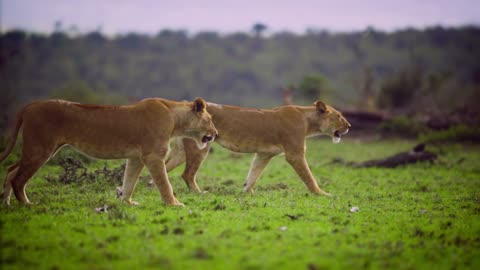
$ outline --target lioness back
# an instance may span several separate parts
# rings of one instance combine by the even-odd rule
[[[275,152],[282,153],[283,145],[291,133],[297,130],[303,133],[304,120],[301,112],[292,107],[283,107],[275,110],[246,108],[224,105],[219,105],[215,106],[210,105],[208,109],[214,123],[219,132],[216,142],[232,151],[252,153],[257,152]]]
[[[134,105],[116,106],[87,105],[59,100],[50,100],[32,103],[24,109],[24,134],[35,134],[35,136],[43,136],[56,137],[57,144],[61,145],[68,144],[73,146],[83,153],[96,158],[109,159],[124,158],[138,155],[143,145],[151,145],[155,138],[149,134],[159,134],[160,130],[156,131],[151,129],[165,129],[166,133],[171,133],[172,126],[170,112],[166,106],[162,106],[164,101],[145,100]],[[153,126],[152,123],[159,123]]]

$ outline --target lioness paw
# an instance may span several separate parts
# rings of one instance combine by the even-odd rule
[[[139,203],[130,199],[126,200],[126,202],[130,205],[134,205],[135,206],[139,205]]]
[[[177,202],[172,203],[168,204],[168,206],[181,207],[182,207],[182,208],[186,206],[184,204],[177,201]]]
[[[255,193],[253,189],[246,189],[245,187],[244,192],[244,193],[252,195]]]
[[[9,205],[10,207],[10,199],[9,198],[7,199],[2,199],[2,204],[8,207]]]
[[[166,203],[166,204],[170,206],[174,206],[185,207],[185,205],[177,200],[178,199],[174,199],[172,202]]]
[[[318,194],[320,195],[330,197],[332,197],[332,194],[328,193],[324,191],[322,191]]]

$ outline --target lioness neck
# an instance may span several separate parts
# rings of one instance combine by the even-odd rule
[[[185,129],[187,125],[188,126],[189,117],[188,117],[191,111],[191,106],[186,104],[183,106],[173,108],[174,114],[173,112],[174,119],[174,123],[173,136],[181,136],[184,132]]]
[[[318,113],[315,107],[311,106],[312,107],[302,107],[301,109],[305,116],[306,126],[306,137],[314,136],[317,135],[321,134],[320,131],[320,123]]]

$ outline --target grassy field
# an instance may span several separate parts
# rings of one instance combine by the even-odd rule
[[[252,155],[234,154],[216,146],[203,165],[197,179],[200,187],[209,191],[204,194],[190,194],[180,176],[182,167],[169,174],[178,199],[185,204],[185,208],[166,207],[162,204],[158,190],[147,185],[148,177],[143,177],[133,196],[141,205],[135,207],[120,203],[115,195],[115,182],[104,181],[64,184],[46,180],[45,176],[56,177],[62,169],[52,163],[46,165],[30,182],[26,192],[35,205],[26,207],[18,204],[13,197],[11,207],[0,207],[1,245],[1,269],[284,269],[359,269],[363,268],[396,269],[480,269],[480,147],[469,145],[445,145],[429,149],[441,155],[435,164],[420,164],[394,169],[353,169],[340,164],[329,164],[332,158],[339,157],[349,161],[359,161],[381,157],[410,149],[416,142],[399,140],[364,142],[346,138],[341,144],[334,145],[328,140],[309,140],[307,159],[320,186],[335,196],[328,198],[311,195],[282,157],[278,157],[269,164],[257,184],[255,195],[241,193]],[[105,161],[94,161],[87,166],[92,170],[103,168]],[[1,166],[0,175],[3,179],[10,158]],[[96,213],[95,208],[108,205],[108,212]],[[119,161],[107,162],[109,168],[121,165]],[[351,207],[358,207],[359,212],[350,212]]]

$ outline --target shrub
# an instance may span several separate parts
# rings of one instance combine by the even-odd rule
[[[416,92],[420,89],[422,81],[422,76],[420,72],[416,70],[407,70],[401,72],[395,76],[386,80],[381,86],[381,89],[377,98],[377,105],[381,108],[387,108],[398,109],[407,107],[411,103],[414,96]]]
[[[50,165],[61,165],[62,160],[69,158],[76,160],[78,160],[82,163],[84,164],[88,164],[92,163],[93,159],[79,152],[74,148],[70,146],[66,146],[61,148],[49,162]]]
[[[118,185],[122,183],[122,180],[125,169],[125,164],[113,169],[108,169],[106,165],[101,169],[96,170],[93,172],[89,173],[86,168],[80,160],[72,159],[74,158],[67,157],[59,160],[58,164],[62,167],[64,171],[57,177],[46,176],[45,179],[49,182],[68,184],[74,183],[79,184],[90,182],[102,181]]]
[[[421,123],[417,121],[411,119],[405,116],[401,116],[399,117],[395,117],[385,122],[380,125],[380,130],[383,134],[394,135],[398,135],[410,137],[417,137],[422,133],[427,131],[427,128]]]
[[[458,125],[450,128],[446,130],[436,131],[432,131],[421,134],[419,137],[420,140],[426,143],[454,142],[467,142],[480,143],[480,127],[471,127],[463,125]]]
[[[327,81],[325,77],[321,75],[309,75],[304,77],[300,84],[298,88],[299,91],[302,96],[303,97],[308,100],[315,100],[319,99],[321,95],[324,95],[327,88]]]

